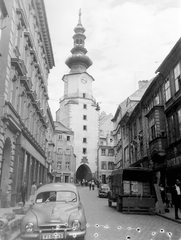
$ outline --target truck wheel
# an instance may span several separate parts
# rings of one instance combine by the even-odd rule
[[[118,212],[121,212],[122,208],[121,210],[121,205],[118,199],[117,198],[117,203],[116,208]]]

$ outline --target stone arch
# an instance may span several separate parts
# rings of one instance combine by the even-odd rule
[[[92,174],[91,170],[88,165],[84,164],[81,164],[78,168],[76,172],[76,181],[81,181],[81,183],[83,179],[84,179],[88,181],[92,178]]]
[[[3,150],[3,154],[1,170],[1,191],[2,189],[1,196],[1,207],[6,207],[6,201],[7,193],[10,189],[11,190],[10,184],[11,182],[10,170],[11,162],[11,156],[12,146],[10,138],[7,138],[5,141]]]

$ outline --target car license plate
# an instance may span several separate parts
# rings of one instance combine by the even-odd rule
[[[64,237],[63,233],[55,233],[51,234],[42,234],[42,239],[62,239]]]

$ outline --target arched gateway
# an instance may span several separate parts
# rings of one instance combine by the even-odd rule
[[[92,173],[88,165],[84,164],[83,164],[79,166],[76,172],[76,181],[81,181],[81,184],[83,179],[89,181],[92,177]]]

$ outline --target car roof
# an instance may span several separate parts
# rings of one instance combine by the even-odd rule
[[[42,186],[39,189],[38,187],[37,194],[38,192],[53,191],[57,191],[62,190],[66,191],[65,190],[77,192],[77,188],[74,184],[70,183],[48,183],[50,184],[46,184]]]

